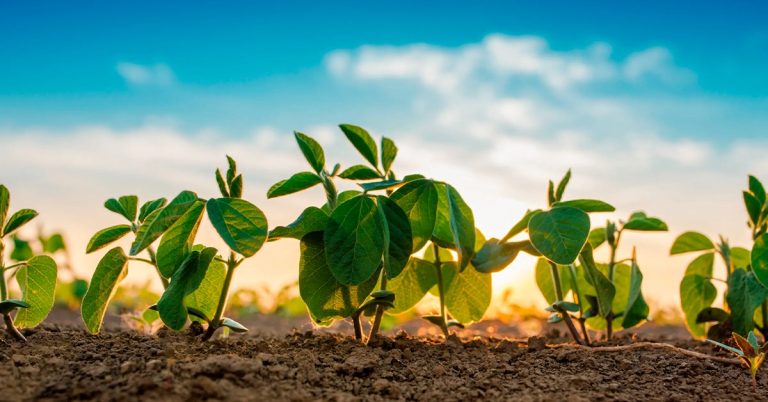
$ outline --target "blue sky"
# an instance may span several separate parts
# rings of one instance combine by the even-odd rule
[[[357,2],[230,2],[223,4],[188,2],[61,2],[35,1],[0,5],[0,179],[12,189],[16,203],[40,209],[47,227],[67,229],[75,249],[83,249],[91,233],[115,222],[100,206],[104,199],[129,192],[148,199],[190,189],[212,197],[216,188],[210,174],[228,153],[238,158],[246,177],[246,196],[262,207],[273,225],[289,223],[305,206],[323,199],[319,192],[278,200],[264,199],[269,185],[304,167],[290,134],[296,128],[319,138],[330,157],[350,166],[359,160],[334,125],[351,122],[395,139],[401,150],[396,166],[403,173],[419,172],[454,183],[475,210],[479,228],[491,236],[501,236],[526,208],[539,207],[546,181],[573,167],[572,197],[604,198],[619,207],[615,219],[641,208],[668,221],[672,230],[664,236],[629,238],[627,246],[638,245],[652,299],[668,304],[675,303],[677,282],[669,280],[670,271],[680,277],[686,262],[666,256],[670,242],[680,232],[696,228],[712,236],[722,233],[738,244],[747,240],[740,194],[749,172],[768,180],[768,5],[762,2],[578,2],[404,2],[374,5]],[[274,282],[294,280],[297,254],[295,244],[271,243],[251,264],[267,271]],[[532,263],[524,261],[500,276],[499,283],[513,286],[523,303],[532,301]],[[74,256],[82,271],[88,273],[98,257]],[[246,276],[252,285],[266,276]]]

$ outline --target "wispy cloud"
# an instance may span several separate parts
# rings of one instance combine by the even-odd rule
[[[165,64],[144,65],[126,62],[117,63],[116,69],[118,74],[130,85],[144,87],[167,87],[175,84],[176,80],[175,76],[170,67]]]

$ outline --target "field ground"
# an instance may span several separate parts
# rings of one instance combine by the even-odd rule
[[[362,346],[346,333],[346,328],[311,332],[306,322],[270,316],[257,316],[245,321],[253,330],[249,334],[203,343],[188,334],[175,334],[163,331],[151,336],[129,329],[113,316],[102,336],[88,336],[73,316],[58,311],[45,325],[27,333],[30,342],[23,344],[4,338],[0,343],[0,401],[41,400],[60,401],[81,400],[221,400],[234,401],[257,400],[422,400],[426,401],[509,400],[573,401],[592,400],[654,401],[659,400],[712,400],[745,401],[768,400],[768,374],[759,374],[757,392],[752,390],[746,370],[739,366],[689,357],[671,350],[635,349],[623,352],[596,352],[568,347],[546,347],[568,342],[557,336],[557,330],[547,329],[548,338],[510,340],[472,335],[488,329],[479,327],[465,331],[460,341],[444,343],[434,335],[411,336],[420,332],[417,322],[380,338],[371,346]],[[615,342],[625,344],[645,340],[663,340],[688,349],[720,356],[728,356],[705,343],[688,340],[683,328],[647,325],[633,335],[625,335]],[[515,327],[497,327],[494,336],[515,336]]]

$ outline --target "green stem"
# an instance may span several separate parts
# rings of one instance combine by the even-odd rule
[[[328,177],[325,171],[321,176],[322,184],[326,194],[327,202],[331,211],[332,211],[336,208],[338,196],[338,192],[332,180]]]
[[[557,302],[563,301],[564,297],[560,281],[560,276],[558,271],[557,266],[554,262],[549,261],[552,277],[554,284]],[[579,334],[576,328],[573,323],[571,318],[567,311],[558,311],[565,322],[573,338],[578,344],[583,345],[584,343]]]
[[[584,308],[582,304],[582,299],[577,279],[577,274],[576,269],[574,264],[569,264],[569,270],[571,274],[571,279],[574,296],[575,303],[579,305],[579,319],[578,319],[583,336],[585,341],[587,345],[591,344],[590,338],[585,324],[586,319],[583,316],[584,312]]]
[[[375,315],[372,327],[368,338],[368,342],[374,339],[378,334],[384,312],[384,306],[378,306]],[[382,269],[381,274],[381,285],[380,290],[386,290],[387,284],[387,280],[386,273],[384,269]]]
[[[227,265],[227,270],[224,282],[217,307],[215,314],[210,323],[206,332],[203,337],[203,340],[209,340],[220,326],[220,322],[225,308],[234,272],[237,267],[243,260],[237,261],[235,253],[231,252]]]
[[[8,292],[5,275],[6,269],[4,265],[4,246],[3,239],[0,237],[0,301],[4,301],[8,299]],[[20,341],[26,341],[26,339],[18,330],[13,323],[13,319],[9,313],[3,314],[3,318],[7,332],[12,337]]]
[[[440,305],[440,309],[441,323],[440,327],[446,339],[450,336],[447,325],[447,318],[445,304],[444,287],[440,256],[439,253],[439,247],[433,242],[433,248],[435,256],[435,265],[437,277],[438,292]]]
[[[617,231],[615,242],[612,244],[610,244],[611,248],[609,264],[608,271],[608,278],[613,285],[614,281],[616,264],[616,255],[620,240],[623,228]],[[608,313],[606,319],[606,339],[610,341],[612,339],[613,331],[613,314],[612,309]]]

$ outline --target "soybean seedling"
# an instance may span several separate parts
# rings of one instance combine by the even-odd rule
[[[715,242],[699,232],[687,232],[680,235],[673,243],[670,254],[674,255],[697,252],[702,253],[689,264],[680,285],[681,304],[686,318],[686,323],[691,334],[696,337],[708,336],[709,338],[726,339],[732,330],[744,337],[756,327],[764,336],[768,335],[768,288],[768,238],[765,233],[768,226],[768,204],[764,187],[757,178],[749,175],[749,189],[743,192],[749,227],[754,242],[751,250],[739,247],[732,247],[724,237],[720,236],[719,241]],[[724,282],[727,286],[724,295],[724,308],[711,307],[717,296],[717,290],[712,281]],[[725,278],[714,276],[715,255],[723,262]]]
[[[44,320],[53,308],[57,274],[57,264],[51,257],[45,255],[29,256],[29,258],[6,266],[4,261],[5,238],[12,235],[19,229],[38,215],[36,211],[29,209],[21,209],[8,217],[10,202],[10,193],[4,185],[0,185],[0,313],[3,317],[7,333],[12,337],[20,341],[26,340],[18,328],[31,328],[36,326]],[[10,298],[7,275],[15,277],[22,294],[21,299]]]
[[[749,332],[746,338],[736,333],[732,334],[734,342],[739,348],[735,348],[725,344],[709,339],[706,340],[712,343],[735,354],[744,364],[748,369],[750,373],[753,388],[756,392],[757,386],[756,376],[760,367],[765,360],[766,354],[768,351],[768,343],[765,343],[761,346],[759,345],[756,337],[753,332]]]
[[[295,131],[294,136],[303,154],[313,171],[301,172],[272,186],[267,193],[269,199],[298,192],[319,185],[325,189],[326,203],[322,208],[309,207],[291,224],[273,229],[270,233],[270,239],[293,238],[300,240],[301,256],[299,278],[299,291],[314,321],[325,325],[337,318],[352,318],[357,340],[364,340],[360,315],[374,315],[369,339],[377,335],[384,310],[393,306],[394,294],[387,290],[387,281],[393,279],[403,270],[413,250],[411,225],[404,211],[387,196],[405,181],[396,179],[392,166],[397,154],[397,148],[392,140],[383,137],[380,150],[370,134],[360,127],[344,124],[339,127],[350,142],[364,158],[369,165],[355,165],[342,171],[338,163],[330,172],[325,167],[325,153],[318,142],[304,134]],[[339,193],[334,182],[335,177],[355,181],[362,191],[348,191]],[[372,292],[378,282],[381,290]],[[385,195],[372,195],[383,190]]]

